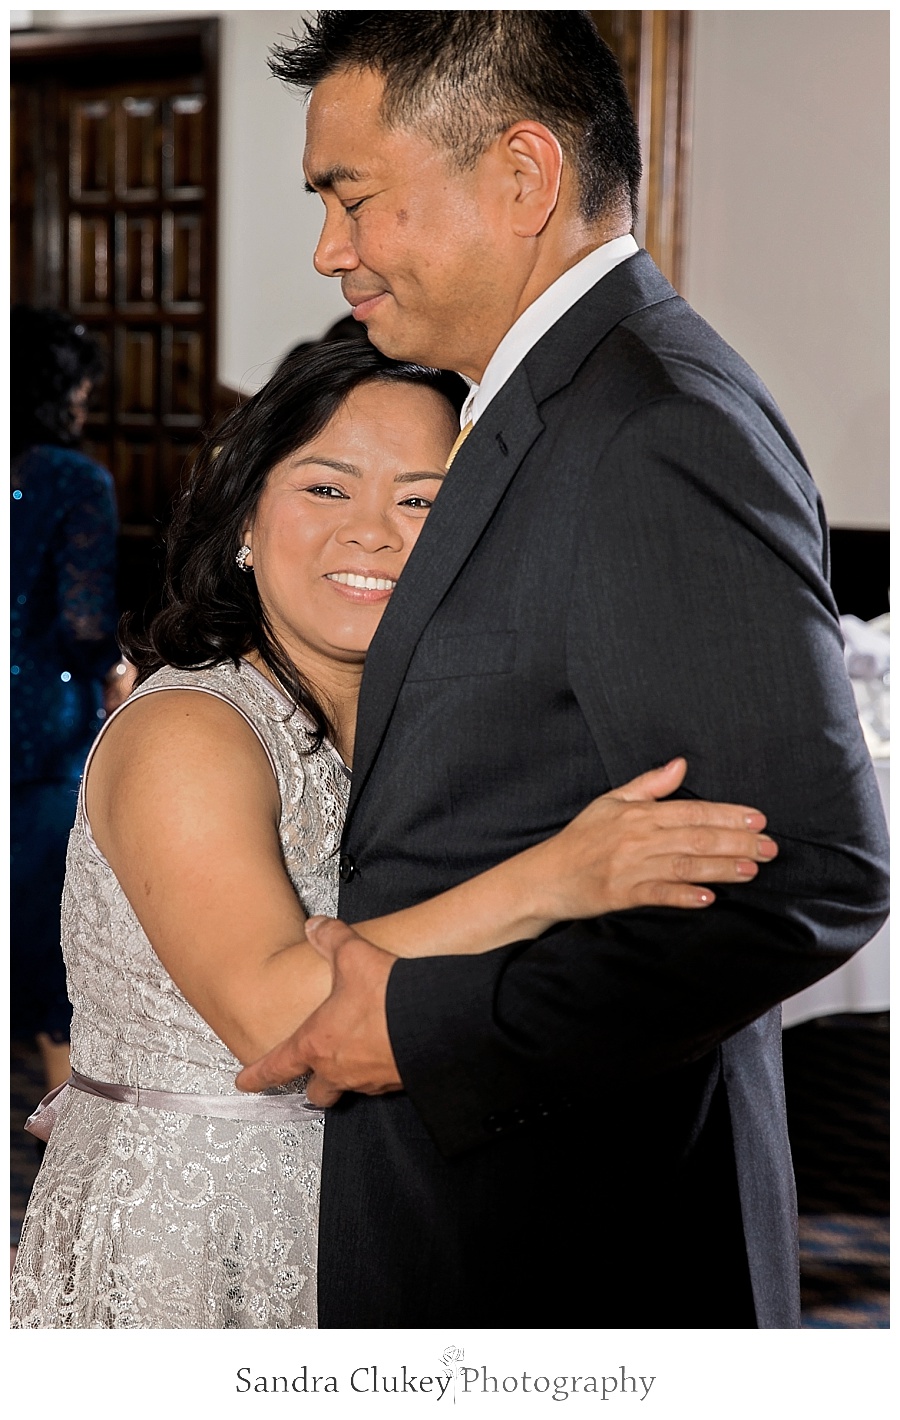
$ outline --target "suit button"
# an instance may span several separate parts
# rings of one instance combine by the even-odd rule
[[[345,854],[340,856],[339,863],[339,877],[345,883],[349,883],[356,874],[356,865],[354,860],[351,855]]]

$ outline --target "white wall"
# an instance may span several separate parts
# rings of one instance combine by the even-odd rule
[[[219,374],[224,383],[250,391],[260,387],[274,362],[299,340],[319,336],[333,321],[349,312],[337,281],[317,275],[311,261],[323,214],[320,198],[305,193],[301,163],[305,137],[305,104],[302,98],[268,74],[267,56],[272,44],[297,26],[299,11],[233,11],[222,14],[220,215],[220,321]]]
[[[691,201],[684,295],[754,367],[769,386],[804,450],[834,526],[887,527],[889,510],[888,257],[889,16],[886,11],[694,11],[694,109]]]

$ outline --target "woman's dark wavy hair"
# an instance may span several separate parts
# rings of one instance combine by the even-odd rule
[[[13,456],[36,444],[71,446],[77,443],[71,400],[72,392],[87,378],[96,383],[104,374],[104,360],[100,344],[85,328],[61,311],[18,305],[12,308],[10,319],[10,363],[11,439]]]
[[[237,660],[254,649],[295,706],[301,706],[314,721],[311,749],[334,732],[327,712],[277,640],[258,595],[254,576],[237,568],[235,557],[273,466],[319,434],[356,387],[371,382],[401,382],[435,389],[458,413],[466,391],[463,380],[455,374],[389,360],[369,344],[344,342],[291,353],[260,392],[234,410],[218,428],[207,434],[176,503],[168,532],[162,606],[144,631],[137,628],[134,617],[124,617],[119,639],[123,650],[139,670],[139,683],[165,664],[188,669]]]

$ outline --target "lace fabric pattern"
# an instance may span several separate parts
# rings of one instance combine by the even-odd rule
[[[316,1326],[316,1243],[322,1134],[321,1120],[268,1124],[209,1118],[119,1104],[68,1089],[30,1200],[12,1282],[12,1326],[34,1328],[253,1328]],[[159,961],[111,870],[93,842],[82,799],[70,839],[62,913],[63,944],[73,1008],[72,1065],[82,1075],[119,1084],[205,1095],[234,1095],[238,1061],[184,997]],[[269,755],[281,797],[280,839],[286,870],[307,912],[335,915],[337,903],[337,857],[349,786],[348,773],[329,745],[309,755],[306,722],[247,662],[192,671],[163,668],[132,696],[190,688],[226,700],[249,721]]]

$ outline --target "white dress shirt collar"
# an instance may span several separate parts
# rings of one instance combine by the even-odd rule
[[[480,385],[469,382],[471,387],[460,415],[461,428],[469,421],[476,422],[533,346],[603,277],[616,266],[640,250],[632,235],[626,235],[601,245],[557,278],[521,315],[500,342],[485,370]]]

